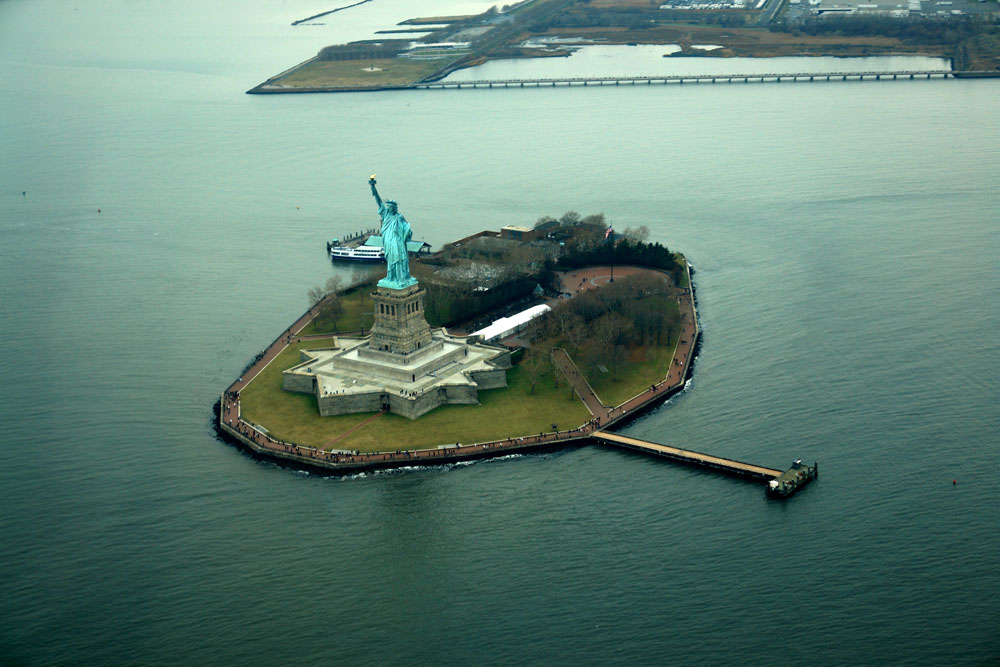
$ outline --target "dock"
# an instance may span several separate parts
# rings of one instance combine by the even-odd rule
[[[599,442],[657,456],[685,464],[717,470],[724,473],[767,483],[766,490],[769,496],[782,498],[789,497],[818,476],[818,466],[803,465],[799,459],[788,470],[784,471],[708,454],[661,444],[603,431],[592,433],[591,438]]]
[[[792,495],[800,488],[818,477],[818,464],[814,463],[811,467],[797,459],[790,468],[776,478],[768,482],[767,492],[770,496],[783,498]]]

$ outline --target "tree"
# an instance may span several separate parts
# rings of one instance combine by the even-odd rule
[[[336,293],[329,293],[321,303],[317,314],[315,318],[316,328],[337,331],[337,322],[343,313],[343,305],[340,295]]]
[[[573,348],[577,347],[584,337],[585,327],[583,320],[576,312],[565,303],[557,305],[549,314],[548,319],[553,325],[557,334],[568,342]]]
[[[325,293],[321,285],[308,289],[307,296],[309,309],[312,310],[322,299]]]
[[[561,225],[568,226],[574,226],[580,223],[581,219],[580,214],[574,211],[566,211],[560,219]]]
[[[538,380],[545,371],[548,365],[547,355],[541,348],[533,347],[527,350],[526,356],[520,364],[524,369],[530,385],[529,393],[533,394]]]
[[[637,228],[630,227],[626,227],[622,234],[623,236],[636,243],[644,243],[648,240],[650,233],[648,228],[646,225],[642,225]]]

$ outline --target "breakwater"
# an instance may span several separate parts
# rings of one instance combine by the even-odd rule
[[[372,0],[361,0],[352,4],[335,8],[334,9],[318,13],[308,17],[294,21],[291,24],[293,27],[313,20],[319,18],[348,9],[370,2]]]

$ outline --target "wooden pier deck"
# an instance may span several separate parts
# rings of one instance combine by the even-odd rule
[[[591,437],[600,442],[652,454],[680,462],[716,469],[732,474],[753,479],[768,481],[775,479],[782,475],[783,471],[716,456],[655,443],[617,434],[601,431],[593,433]]]

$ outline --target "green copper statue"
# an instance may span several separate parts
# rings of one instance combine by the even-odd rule
[[[384,253],[387,264],[387,276],[378,282],[378,286],[394,289],[402,289],[418,283],[413,277],[409,274],[407,243],[412,238],[412,231],[408,222],[398,211],[397,204],[393,199],[383,202],[376,188],[375,174],[369,178],[372,193],[378,205],[379,214],[382,220],[381,233]]]

